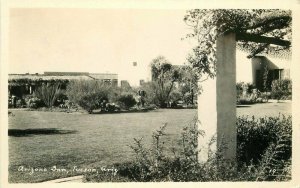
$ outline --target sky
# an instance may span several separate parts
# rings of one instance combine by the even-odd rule
[[[182,64],[186,63],[186,58],[193,46],[193,41],[188,39],[181,40],[192,30],[182,21],[187,10],[165,9],[92,9],[84,8],[80,9],[62,8],[14,8],[10,9],[9,30],[9,73],[42,73],[46,71],[105,73],[118,73],[118,80],[128,80],[131,85],[139,86],[139,80],[143,79],[146,81],[150,81],[150,64],[153,59],[160,55],[164,56],[173,64]],[[248,82],[252,82],[251,61],[245,57],[248,55],[237,50],[236,56],[237,62],[237,82],[241,81]],[[133,66],[133,62],[137,62],[137,66]]]
[[[10,9],[9,32],[9,73],[42,73],[45,71],[69,71],[99,73],[117,73],[120,80],[136,81],[140,79],[149,79],[149,65],[152,59],[159,55],[163,55],[173,64],[183,64],[189,51],[192,47],[191,41],[187,40],[182,40],[190,30],[183,20],[186,10],[160,10],[124,9],[43,9],[18,9]],[[133,66],[133,62],[137,62],[137,66]]]

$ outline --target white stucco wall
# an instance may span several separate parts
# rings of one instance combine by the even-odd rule
[[[249,83],[247,82],[252,82],[252,66],[251,59],[248,59],[247,56],[248,54],[237,49],[236,52],[236,82],[244,82]]]
[[[255,82],[255,70],[259,69],[260,67],[260,63],[261,59],[257,58],[252,60],[247,58],[248,54],[237,49],[236,52],[236,61],[237,59],[236,65],[236,69],[237,73],[236,78],[236,82],[256,83]],[[287,59],[273,58],[275,57],[266,56],[267,59],[274,64],[269,68],[284,69],[290,69],[291,65],[291,60]]]

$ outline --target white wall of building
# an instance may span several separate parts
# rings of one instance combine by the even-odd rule
[[[236,52],[236,67],[237,73],[236,78],[236,82],[241,82],[250,83],[255,82],[255,70],[258,69],[260,68],[258,67],[260,62],[256,62],[256,60],[254,59],[252,64],[252,60],[247,58],[248,53],[238,50]],[[269,68],[282,69],[290,69],[291,65],[291,60],[287,59],[276,58],[268,56],[266,56],[267,59],[274,64],[272,68],[272,66]]]
[[[247,56],[248,54],[237,49],[236,52],[236,82],[246,82],[244,83],[252,82],[252,66],[251,59],[248,59]]]

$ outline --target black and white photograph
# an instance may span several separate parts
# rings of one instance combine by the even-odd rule
[[[283,5],[266,6],[255,4],[240,6],[220,5],[215,2],[210,8],[204,1],[193,1],[192,5],[183,6],[153,5],[148,1],[139,4],[135,1],[124,1],[132,4],[114,6],[112,2],[103,5],[100,0],[89,4],[82,1],[61,5],[16,6],[4,1],[6,8],[2,13],[1,22],[1,105],[1,183],[5,187],[43,183],[50,186],[62,183],[68,186],[79,184],[83,186],[92,184],[121,186],[125,183],[157,182],[166,183],[186,182],[201,183],[206,182],[256,183],[262,187],[267,183],[279,187],[300,187],[297,167],[299,163],[299,120],[295,119],[298,106],[294,104],[298,99],[294,92],[299,89],[298,62],[299,55],[295,50],[299,37],[296,12],[300,6],[300,1],[288,1]]]

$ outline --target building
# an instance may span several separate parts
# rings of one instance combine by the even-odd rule
[[[102,82],[111,84],[115,86],[119,85],[118,84],[118,74],[110,73],[98,73],[80,72],[44,72],[43,76],[56,76],[54,77],[68,76],[70,80],[71,79],[78,79],[78,78],[94,80],[102,81]]]
[[[126,80],[121,80],[121,88],[131,88],[131,87],[128,81]]]
[[[90,73],[89,76],[90,77],[95,80],[99,80],[105,82],[103,83],[108,83],[114,85],[112,86],[117,86],[118,84],[118,74],[108,73]]]
[[[28,74],[30,73],[22,74],[9,74],[8,79],[8,86],[9,96],[14,95],[21,98],[24,95],[32,94],[35,90],[37,86],[42,84],[43,83],[50,83],[57,82],[61,83],[61,88],[64,89],[66,88],[67,84],[70,80],[96,80],[116,86],[118,85],[118,75],[116,74],[104,73],[98,73],[78,72],[44,72],[44,74]]]
[[[252,80],[252,84],[256,86],[255,87],[261,91],[263,90],[263,81],[264,73],[267,73],[267,87],[270,91],[272,82],[274,80],[290,79],[290,62],[282,62],[279,60],[275,61],[270,60],[268,57],[264,56],[257,56],[251,59],[252,67],[252,76],[253,74]]]
[[[87,72],[44,72],[44,74],[42,75],[47,76],[89,76],[89,73]]]
[[[237,73],[236,81],[239,82],[251,83],[258,89],[263,92],[263,77],[266,70],[268,71],[267,78],[267,88],[271,90],[271,84],[273,80],[280,79],[278,80],[285,79],[291,79],[290,69],[291,65],[291,58],[287,55],[283,56],[265,55],[258,55],[250,59],[247,58],[247,53],[237,50],[237,61],[236,65]]]

